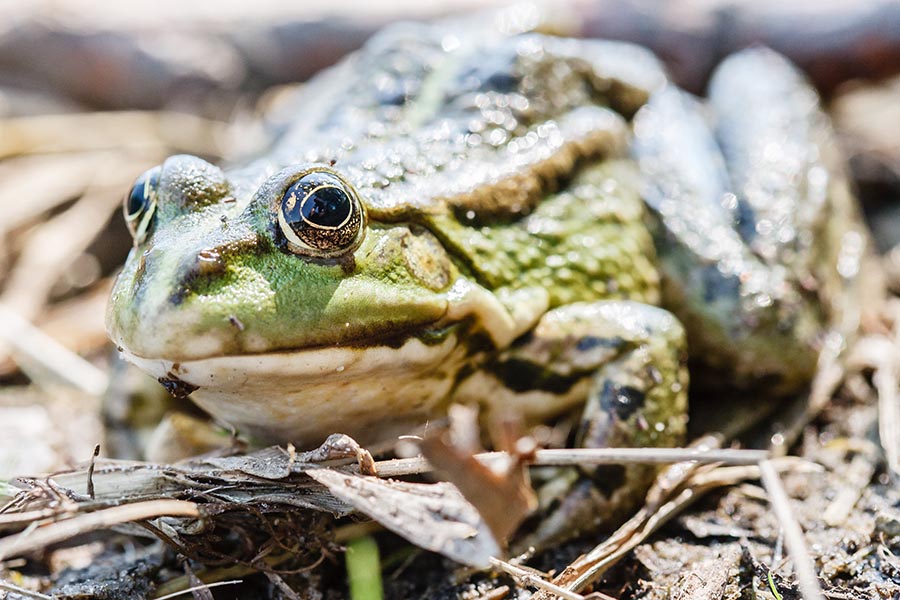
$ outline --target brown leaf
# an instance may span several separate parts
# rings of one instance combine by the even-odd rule
[[[444,482],[429,484],[412,483],[381,479],[328,469],[312,469],[305,473],[329,489],[334,495],[387,528],[418,546],[439,553],[458,562],[480,568],[488,568],[490,557],[499,555],[500,548],[491,531],[479,513],[452,484]]]
[[[451,428],[439,430],[422,441],[420,445],[422,452],[441,477],[455,484],[469,502],[475,506],[497,539],[504,544],[523,521],[537,507],[537,500],[529,479],[526,464],[533,453],[533,446],[523,442],[530,438],[518,438],[516,423],[500,423],[495,428],[499,433],[500,442],[508,453],[509,460],[489,466],[476,459],[473,454],[479,450],[471,442],[474,437],[471,430],[477,426],[469,414],[458,411],[451,412]]]

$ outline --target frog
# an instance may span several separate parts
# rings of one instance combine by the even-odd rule
[[[337,431],[366,444],[395,439],[445,415],[451,403],[475,404],[488,416],[514,412],[534,423],[581,411],[574,441],[582,446],[668,447],[685,442],[689,378],[743,388],[788,395],[808,386],[824,347],[843,344],[858,324],[855,299],[868,242],[829,122],[798,69],[770,49],[748,49],[726,59],[713,75],[705,101],[678,89],[650,51],[624,42],[565,38],[533,32],[476,35],[434,24],[403,24],[380,32],[358,51],[289,94],[266,117],[275,139],[268,148],[222,169],[196,156],[174,155],[138,178],[122,207],[135,244],[113,286],[106,317],[109,334],[123,356],[210,414],[260,442],[312,447]],[[580,494],[593,499],[592,520],[602,520],[641,492],[650,466],[593,470]]]

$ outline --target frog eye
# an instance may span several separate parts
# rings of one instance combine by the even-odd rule
[[[136,243],[142,242],[150,228],[157,205],[157,190],[160,177],[161,167],[157,166],[145,172],[137,178],[131,190],[125,198],[123,204],[123,212],[126,223]]]
[[[358,247],[364,236],[365,212],[354,189],[333,172],[322,170],[315,170],[304,174],[286,189],[278,207],[278,223],[291,251],[295,253],[324,258],[332,257],[349,252]]]

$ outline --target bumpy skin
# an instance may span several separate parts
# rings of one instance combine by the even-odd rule
[[[338,430],[368,441],[382,439],[440,413],[449,401],[478,401],[495,411],[512,405],[533,416],[553,414],[589,398],[583,443],[673,445],[683,439],[686,407],[685,324],[692,356],[745,386],[763,378],[783,391],[796,390],[810,378],[821,337],[841,310],[837,301],[857,272],[866,243],[814,96],[787,63],[767,51],[750,51],[728,61],[714,80],[711,132],[694,101],[669,85],[654,57],[627,44],[525,35],[509,37],[481,32],[470,39],[436,25],[395,27],[372,40],[363,50],[313,80],[269,118],[282,133],[270,152],[225,172],[197,158],[180,156],[165,161],[154,194],[156,212],[115,284],[107,316],[109,333],[128,358],[191,396],[211,413],[263,439],[312,445]],[[286,189],[310,168],[329,169],[355,189],[368,217],[362,244],[343,255],[324,259],[294,254],[280,227],[277,212]],[[853,318],[840,313],[845,330]]]

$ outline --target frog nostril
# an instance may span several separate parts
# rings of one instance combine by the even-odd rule
[[[225,264],[218,250],[214,249],[206,249],[199,252],[195,263],[197,272],[201,275],[210,274],[220,272],[225,269]]]
[[[227,262],[223,257],[221,251],[216,248],[208,248],[202,250],[184,260],[178,270],[180,274],[169,298],[170,303],[176,306],[182,304],[191,294],[202,293],[209,283],[227,271]]]

